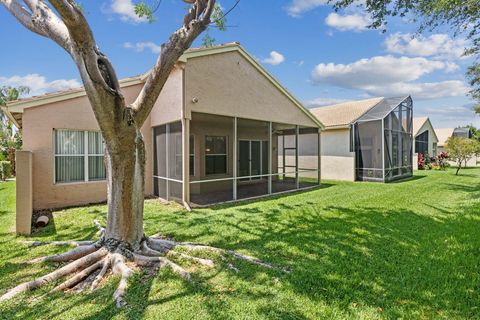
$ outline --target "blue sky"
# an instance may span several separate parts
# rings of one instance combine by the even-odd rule
[[[468,88],[464,75],[466,67],[473,61],[460,56],[467,42],[461,37],[455,38],[447,27],[414,39],[411,35],[415,33],[417,26],[406,19],[390,19],[387,33],[368,29],[369,17],[357,7],[336,14],[323,0],[242,0],[239,5],[228,17],[229,29],[225,32],[211,31],[212,36],[220,43],[238,41],[254,56],[298,98],[310,107],[346,100],[359,99],[375,96],[395,96],[411,94],[414,98],[416,116],[429,116],[435,127],[451,127],[468,124],[480,125],[480,117],[474,115],[471,109],[472,101],[467,97]],[[108,55],[116,68],[119,78],[140,74],[148,70],[154,63],[159,46],[181,23],[186,6],[182,0],[163,0],[156,15],[156,23],[150,24],[133,15],[131,0],[83,0],[83,5],[101,50]],[[4,8],[0,8],[0,36],[3,40],[0,52],[0,85],[29,85],[35,95],[80,85],[78,72],[66,53],[50,40],[42,38],[24,29]],[[227,9],[236,0],[220,0],[221,5]]]

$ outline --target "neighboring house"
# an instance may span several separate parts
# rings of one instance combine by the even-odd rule
[[[375,98],[358,101],[353,101],[312,109],[311,112],[324,124],[325,128],[321,137],[321,160],[322,179],[344,180],[351,181],[376,181],[387,182],[412,176],[412,100],[409,96],[401,98]]]
[[[205,205],[232,200],[243,199],[316,186],[320,183],[319,148],[321,123],[269,74],[237,43],[189,50],[182,57],[171,74],[152,112],[142,129],[147,151],[145,193],[169,200],[175,200],[185,205]],[[31,195],[34,209],[53,208],[106,201],[105,168],[103,162],[103,141],[93,112],[83,88],[35,97],[10,103],[5,110],[22,130],[24,149],[32,152],[32,177]],[[132,103],[145,81],[146,75],[121,80],[121,84],[126,100]],[[302,150],[308,150],[308,164],[301,163]],[[19,186],[29,196],[29,186]]]
[[[413,119],[413,128],[414,146],[413,165],[414,169],[418,169],[418,155],[426,156],[427,155],[432,157],[437,155],[438,138],[430,120],[428,117],[418,117]]]
[[[436,128],[435,131],[438,137],[438,142],[437,153],[446,152],[445,146],[447,142],[448,138],[454,136],[468,138],[472,138],[472,133],[470,128]],[[474,155],[468,162],[467,160],[466,166],[476,166],[479,159]],[[451,162],[452,165],[455,165],[455,162]]]
[[[418,118],[413,118],[413,135],[415,140],[414,147],[414,153],[416,154],[421,153],[422,155],[437,156],[437,148],[439,140],[430,120],[428,117],[420,117]]]

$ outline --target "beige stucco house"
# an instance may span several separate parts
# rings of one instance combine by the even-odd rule
[[[413,119],[413,133],[415,141],[414,148],[414,154],[422,153],[424,155],[437,156],[437,149],[439,140],[430,120],[428,117],[418,117]]]
[[[412,173],[412,123],[413,105],[411,97],[387,98],[380,97],[357,101],[351,101],[338,104],[311,109],[312,113],[324,124],[325,128],[321,136],[321,161],[322,179],[354,181],[376,181],[385,182],[410,177]]]
[[[437,152],[439,154],[446,151],[445,147],[447,142],[448,138],[455,136],[467,138],[471,138],[472,134],[469,128],[436,128],[435,131],[438,137]],[[474,155],[472,158],[467,161],[466,166],[471,167],[477,166],[480,159]],[[457,165],[453,162],[450,162],[451,165]]]
[[[430,120],[428,117],[417,117],[413,119],[414,152],[413,163],[414,169],[418,169],[418,155],[421,154],[424,156],[427,155],[431,157],[437,155],[437,148],[439,140]]]
[[[168,200],[175,200],[187,206],[202,205],[261,196],[316,186],[320,181],[319,151],[321,122],[306,109],[237,43],[208,48],[191,49],[184,54],[172,72],[152,112],[142,130],[146,143],[147,153],[145,193]],[[4,110],[23,132],[24,152],[19,156],[23,159],[19,164],[26,174],[18,182],[20,202],[31,203],[32,209],[55,208],[106,201],[105,169],[103,163],[103,143],[96,120],[84,90],[80,89],[34,97],[10,103]],[[133,102],[146,79],[146,75],[121,80],[121,84],[126,100]],[[303,164],[300,160],[304,155],[317,160]]]

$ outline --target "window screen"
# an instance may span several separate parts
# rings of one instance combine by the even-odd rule
[[[424,132],[416,137],[415,140],[415,149],[416,153],[421,154],[424,156],[428,154],[429,133],[428,131],[427,131]]]

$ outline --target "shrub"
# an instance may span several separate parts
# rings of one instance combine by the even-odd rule
[[[418,170],[425,170],[425,159],[423,157],[422,153],[418,153]]]
[[[10,162],[8,161],[0,161],[0,179],[1,181],[5,181],[7,178],[11,177],[12,173],[12,167]]]
[[[446,152],[442,152],[436,157],[438,166],[439,166],[440,170],[444,170],[451,165],[447,162],[449,158],[449,154]]]

